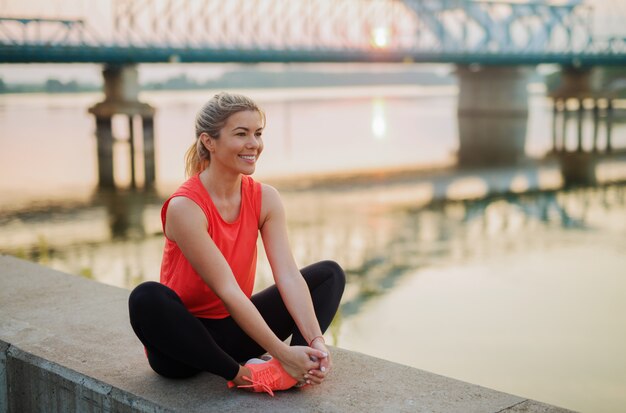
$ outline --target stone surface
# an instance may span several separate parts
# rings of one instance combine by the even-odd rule
[[[223,379],[206,373],[184,380],[170,380],[158,376],[148,366],[142,347],[130,328],[127,311],[128,291],[55,271],[7,256],[0,256],[0,412],[63,412],[67,411],[144,412],[270,412],[352,412],[375,411],[416,412],[562,412],[566,410],[353,352],[333,347],[335,369],[323,385],[275,393],[276,397],[227,389]]]
[[[557,408],[553,406],[546,404],[530,400],[526,400],[509,408],[502,410],[502,413],[542,413],[565,412],[570,412],[570,410]]]

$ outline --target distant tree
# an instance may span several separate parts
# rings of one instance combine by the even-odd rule
[[[80,89],[80,87],[76,80],[72,80],[64,85],[63,90],[66,92],[78,92]]]
[[[58,93],[63,91],[64,87],[63,83],[60,81],[56,79],[48,79],[45,84],[45,91],[48,93]]]
[[[0,79],[0,93],[6,93],[8,91],[5,83],[1,77]]]

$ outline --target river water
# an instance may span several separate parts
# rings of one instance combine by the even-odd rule
[[[326,336],[332,344],[514,394],[585,412],[619,412],[626,403],[626,185],[611,181],[624,177],[624,160],[608,160],[597,167],[602,186],[563,190],[558,166],[549,162],[529,162],[517,167],[463,171],[452,170],[458,143],[455,87],[411,87],[244,90],[267,110],[266,147],[254,177],[274,184],[283,192],[294,255],[301,266],[320,259],[335,259],[347,270],[348,284],[340,312]],[[144,93],[142,99],[156,106],[157,187],[155,191],[96,191],[95,123],[85,109],[102,98],[99,94],[69,95],[0,95],[0,251],[116,286],[131,288],[144,280],[157,280],[163,242],[159,216],[162,200],[184,179],[182,157],[193,138],[193,119],[198,108],[214,91]],[[544,157],[551,145],[551,108],[540,88],[531,97],[525,151],[530,160]],[[127,146],[121,141],[115,147],[117,182],[129,184]],[[271,284],[270,268],[261,252],[256,289]],[[618,122],[613,129],[613,146],[626,147],[626,126]],[[127,121],[115,118],[114,132],[119,138],[128,136]]]

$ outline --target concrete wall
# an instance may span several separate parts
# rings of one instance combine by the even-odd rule
[[[381,412],[561,412],[565,410],[405,366],[337,348],[332,349],[335,368],[324,385],[280,392],[274,397],[227,388],[223,379],[206,373],[184,380],[169,380],[158,376],[149,368],[141,346],[130,328],[127,312],[128,291],[55,271],[7,256],[0,256],[0,413],[59,412],[293,412]]]

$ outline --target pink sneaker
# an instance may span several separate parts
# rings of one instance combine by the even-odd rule
[[[255,392],[266,392],[272,396],[274,396],[273,390],[285,390],[290,388],[297,384],[297,380],[290,376],[284,369],[278,360],[272,358],[268,361],[257,359],[251,359],[244,365],[250,370],[252,378],[243,375],[243,379],[250,381],[251,384],[237,386],[239,388],[249,388]],[[228,387],[231,388],[236,386],[232,381],[228,381]]]

